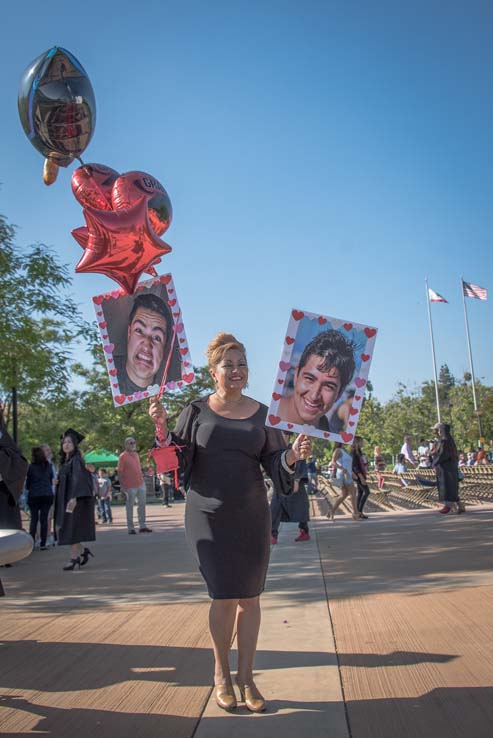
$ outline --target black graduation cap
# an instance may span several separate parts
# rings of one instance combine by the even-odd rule
[[[63,442],[63,440],[66,436],[70,436],[72,439],[75,445],[77,445],[83,441],[85,436],[81,434],[77,431],[71,428],[69,428],[61,435],[61,439]]]

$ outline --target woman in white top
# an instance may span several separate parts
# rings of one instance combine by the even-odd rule
[[[331,463],[336,469],[336,474],[337,486],[341,486],[341,494],[337,499],[327,517],[333,521],[335,513],[344,500],[350,495],[352,504],[352,516],[356,521],[360,517],[357,511],[356,496],[356,491],[352,476],[352,456],[344,450],[342,443],[336,441]]]

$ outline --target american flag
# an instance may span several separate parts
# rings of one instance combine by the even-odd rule
[[[428,297],[430,302],[437,302],[448,303],[448,302],[445,298],[435,291],[430,288],[428,288]]]
[[[463,288],[463,292],[464,296],[474,298],[481,300],[487,300],[487,289],[481,287],[477,285],[467,282],[463,280],[462,282]]]

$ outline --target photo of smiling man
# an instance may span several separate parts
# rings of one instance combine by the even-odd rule
[[[114,405],[118,406],[150,397],[158,393],[165,374],[166,391],[174,390],[193,381],[194,376],[180,309],[171,275],[164,275],[158,278],[141,282],[135,295],[128,295],[122,291],[118,294],[110,293],[97,296],[93,299],[110,381]]]
[[[331,329],[319,333],[304,349],[297,367],[294,369],[293,390],[290,395],[282,398],[279,403],[278,414],[283,420],[298,425],[309,425],[321,430],[329,431],[329,423],[327,415],[353,377],[355,369],[354,346],[352,342],[344,337],[339,331]]]
[[[284,431],[302,433],[327,440],[350,444],[354,438],[362,406],[377,333],[377,329],[367,325],[304,310],[291,309],[266,421],[267,425]]]

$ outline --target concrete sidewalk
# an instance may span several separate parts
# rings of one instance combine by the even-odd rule
[[[278,543],[272,550],[256,664],[256,681],[269,702],[266,714],[251,715],[242,704],[233,715],[220,711],[211,699],[213,662],[208,632],[208,598],[184,539],[182,502],[169,509],[148,505],[148,522],[155,531],[149,535],[127,536],[122,508],[115,509],[115,526],[99,526],[94,559],[81,571],[62,572],[67,549],[35,551],[31,557],[1,572],[7,596],[0,600],[0,734],[10,736],[48,735],[52,738],[193,738],[278,738],[299,738],[300,732],[318,738],[462,738],[491,738],[493,723],[493,552],[493,508],[486,505],[460,516],[441,516],[434,512],[373,514],[368,521],[312,521],[312,541],[296,544],[297,525],[283,524]]]

